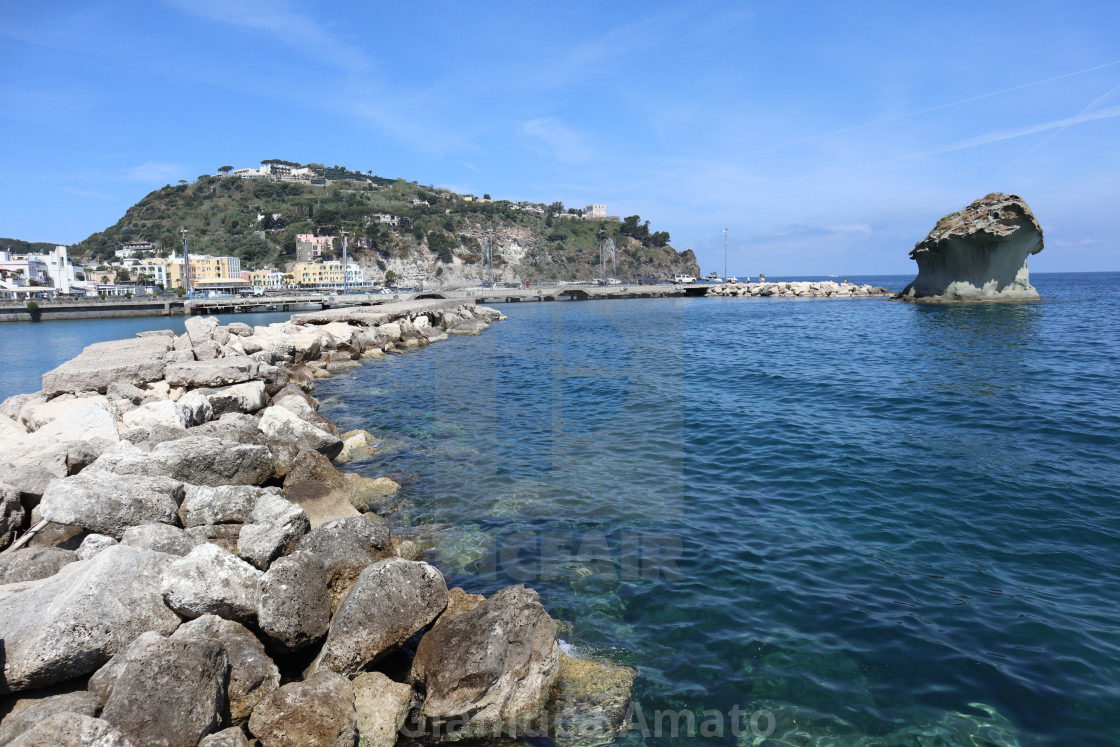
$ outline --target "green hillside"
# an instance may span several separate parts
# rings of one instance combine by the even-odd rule
[[[619,276],[624,278],[698,271],[692,251],[677,253],[669,244],[669,233],[653,231],[636,215],[624,221],[592,221],[559,217],[565,206],[480,200],[400,179],[392,180],[335,166],[312,165],[330,181],[325,185],[223,176],[201,176],[196,182],[157,189],[128,210],[119,222],[72,247],[73,255],[106,262],[124,242],[140,240],[155,242],[159,251],[181,249],[181,229],[187,227],[191,253],[240,256],[246,268],[283,265],[294,260],[296,234],[339,235],[344,230],[350,235],[352,257],[364,266],[385,271],[387,267],[422,267],[427,274],[465,276],[482,258],[481,239],[494,235],[495,266],[505,268],[506,274],[528,279],[580,279],[599,274],[598,232],[600,228],[618,244]],[[386,213],[406,219],[399,227],[379,224],[375,216]],[[517,258],[503,256],[507,247],[517,246]]]

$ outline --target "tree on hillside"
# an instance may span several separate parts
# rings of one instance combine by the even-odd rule
[[[224,165],[220,167],[219,166],[218,171],[225,174],[233,170],[233,166],[228,165]]]

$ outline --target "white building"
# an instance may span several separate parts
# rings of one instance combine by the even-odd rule
[[[607,217],[605,204],[588,204],[584,210],[584,219],[604,219]]]
[[[54,250],[44,255],[16,255],[8,251],[0,252],[0,270],[4,270],[10,284],[16,285],[42,288],[44,292],[66,293],[84,292],[84,269],[80,266],[75,266],[69,258],[67,248],[63,246],[57,246]]]

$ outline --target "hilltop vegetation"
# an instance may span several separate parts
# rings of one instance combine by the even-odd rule
[[[247,267],[282,266],[295,260],[296,234],[339,235],[345,230],[350,237],[352,259],[377,273],[392,269],[401,276],[416,275],[448,281],[479,278],[483,251],[481,242],[493,236],[495,279],[580,279],[599,274],[598,231],[617,242],[620,278],[697,271],[692,252],[678,253],[669,244],[669,233],[649,230],[649,222],[632,215],[623,222],[590,220],[559,216],[567,212],[562,204],[543,205],[481,200],[399,179],[393,180],[340,167],[308,164],[331,182],[327,185],[232,176],[201,176],[192,184],[168,185],[147,195],[112,226],[74,245],[74,255],[106,262],[125,241],[153,241],[161,251],[181,249],[181,228],[187,228],[191,253],[239,256]],[[378,222],[379,214],[403,219],[398,226]],[[272,158],[271,163],[292,164]]]
[[[10,251],[14,254],[44,254],[54,250],[57,244],[49,242],[29,242],[24,240],[9,238],[0,238],[0,251]]]

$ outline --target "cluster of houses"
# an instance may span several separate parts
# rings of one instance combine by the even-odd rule
[[[219,176],[239,177],[245,179],[269,179],[279,181],[290,181],[321,185],[326,185],[328,181],[309,167],[295,167],[288,165],[272,163],[262,163],[259,168],[249,168],[235,169],[228,172],[219,172]]]
[[[17,254],[10,251],[0,251],[0,298],[29,300],[62,296],[87,296],[91,297],[153,295],[182,288],[186,290],[183,256],[174,254],[165,257],[153,256],[158,248],[150,242],[136,241],[123,244],[111,262],[93,267],[82,267],[69,258],[67,247],[59,246],[47,254]],[[341,261],[323,258],[323,251],[331,247],[331,238],[300,235],[301,256],[288,273],[275,269],[243,270],[239,257],[190,254],[185,267],[190,289],[197,293],[238,293],[255,289],[274,290],[299,287],[328,290],[369,288],[363,269],[355,263],[349,261],[345,270]]]

